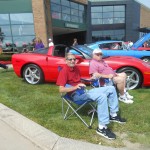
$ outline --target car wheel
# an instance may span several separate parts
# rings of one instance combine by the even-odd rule
[[[142,58],[143,61],[146,62],[150,62],[150,57],[146,57]]]
[[[117,71],[118,73],[125,72],[127,76],[126,84],[126,88],[129,90],[139,88],[142,84],[142,78],[141,74],[137,69],[130,67],[126,67],[124,68],[123,68]]]
[[[35,85],[36,84],[42,83],[43,79],[43,73],[41,69],[37,65],[33,64],[30,64],[26,66],[23,71],[23,76],[25,80],[27,83]]]

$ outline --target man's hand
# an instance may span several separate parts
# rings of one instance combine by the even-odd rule
[[[81,89],[81,87],[86,87],[86,85],[82,83],[80,83],[74,87],[76,87],[76,89]]]
[[[92,79],[100,78],[100,74],[96,72],[94,73],[93,74],[91,78]]]
[[[113,74],[109,74],[108,77],[110,79],[111,79],[115,76]]]

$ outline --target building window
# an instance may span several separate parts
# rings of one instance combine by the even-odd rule
[[[52,18],[55,19],[66,21],[78,23],[85,23],[85,6],[74,2],[72,2],[68,0],[52,0],[50,1],[51,5],[51,10]]]
[[[0,42],[3,48],[4,49],[8,48],[9,45],[10,49],[12,47],[22,47],[26,44],[27,45],[31,45],[32,40],[35,36],[34,27],[33,18],[33,14],[31,13],[17,13],[15,14],[0,14]]]
[[[97,41],[108,40],[124,40],[125,34],[125,30],[123,29],[121,30],[110,30],[96,31],[92,31],[92,40],[93,42]]]
[[[123,5],[120,5],[116,6],[92,6],[91,9],[91,15],[92,25],[105,24],[112,24],[125,23],[125,6]]]

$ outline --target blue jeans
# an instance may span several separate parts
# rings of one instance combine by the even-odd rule
[[[81,100],[85,101],[90,99],[97,102],[97,107],[98,119],[98,123],[102,125],[110,124],[108,123],[110,122],[109,119],[109,111],[111,112],[110,113],[117,113],[119,109],[118,104],[118,100],[116,90],[114,87],[115,86],[107,86],[105,87],[94,88],[90,90],[89,90],[85,93],[81,95],[80,96],[76,94],[76,95],[73,96],[73,100],[76,101],[80,100],[81,102]],[[108,106],[110,109],[110,110],[109,109],[108,111]]]

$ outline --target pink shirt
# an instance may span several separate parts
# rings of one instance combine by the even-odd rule
[[[92,74],[96,72],[102,74],[108,75],[109,74],[115,74],[114,70],[110,67],[109,67],[107,63],[106,64],[104,60],[98,61],[94,59],[92,59],[90,63],[89,72],[89,74]]]

